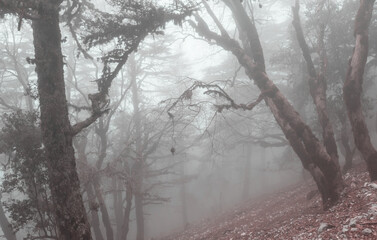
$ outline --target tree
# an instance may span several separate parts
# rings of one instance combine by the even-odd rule
[[[327,97],[326,93],[327,87],[326,75],[327,67],[327,61],[326,50],[324,44],[324,32],[326,26],[322,23],[319,30],[318,43],[320,62],[320,70],[317,72],[310,54],[309,48],[306,42],[301,25],[301,21],[299,15],[299,0],[296,0],[295,7],[292,7],[292,11],[294,16],[293,24],[296,31],[297,38],[307,65],[307,70],[309,74],[309,84],[310,92],[318,114],[319,121],[322,127],[322,136],[324,144],[328,153],[331,157],[333,162],[338,163],[338,153],[333,128],[327,112]],[[323,4],[319,7],[323,8]],[[340,170],[337,171],[340,175]]]
[[[195,15],[196,23],[192,22],[191,23],[198,33],[210,41],[214,41],[218,45],[234,54],[240,63],[245,69],[247,74],[255,83],[262,92],[258,99],[263,99],[269,107],[280,127],[304,166],[311,174],[315,181],[321,194],[324,208],[328,208],[338,200],[343,186],[343,182],[338,163],[332,159],[325,147],[317,138],[288,101],[276,86],[269,78],[266,72],[264,57],[258,34],[256,29],[254,20],[250,18],[240,2],[236,1],[224,1],[234,16],[241,38],[243,49],[240,45],[239,42],[231,38],[207,4],[204,0],[203,2],[221,34],[211,31],[207,24],[199,15]]]
[[[2,139],[0,148],[0,152],[9,155],[9,160],[4,175],[4,179],[2,183],[3,193],[13,194],[23,196],[21,200],[15,199],[8,199],[4,201],[4,205],[9,212],[12,220],[12,227],[17,232],[21,229],[28,227],[32,229],[25,238],[30,240],[34,237],[40,237],[45,238],[56,237],[55,224],[55,218],[53,215],[53,207],[51,203],[51,197],[48,185],[47,161],[44,149],[42,148],[41,135],[38,116],[37,112],[29,112],[25,113],[18,111],[15,113],[3,115],[4,126],[0,134]]]
[[[3,89],[7,89],[7,91],[2,92],[0,98],[0,105],[9,110],[16,111],[25,108],[33,112],[35,96],[33,96],[33,91],[35,94],[35,89],[33,89],[33,82],[30,81],[30,76],[33,70],[33,66],[25,65],[25,60],[29,55],[29,51],[32,47],[32,40],[30,37],[30,32],[28,31],[21,33],[17,33],[17,18],[12,16],[7,18],[6,22],[2,23],[3,29],[1,40],[1,60],[0,60],[3,85]],[[4,83],[6,79],[15,79],[18,81],[11,81],[7,84]],[[20,86],[23,91],[18,91]],[[9,91],[10,89],[14,89],[14,91]],[[21,97],[22,101],[18,101]]]
[[[23,18],[31,19],[34,39],[35,58],[31,62],[35,63],[38,77],[38,89],[40,105],[41,118],[42,140],[47,154],[50,186],[57,221],[58,239],[92,239],[91,234],[80,190],[80,184],[76,169],[76,165],[73,146],[73,137],[83,129],[87,127],[108,110],[106,108],[106,98],[112,81],[118,73],[120,69],[127,60],[129,54],[137,49],[140,42],[151,32],[156,32],[158,28],[164,27],[165,21],[183,19],[182,15],[174,14],[166,18],[163,9],[149,8],[137,3],[128,2],[139,10],[146,10],[141,14],[142,18],[134,25],[110,20],[111,24],[116,24],[120,29],[115,37],[124,36],[125,43],[130,47],[123,51],[116,49],[104,58],[105,67],[103,77],[97,81],[101,83],[97,94],[88,95],[92,105],[92,113],[90,117],[72,126],[69,119],[65,92],[64,73],[64,65],[61,44],[62,39],[59,24],[59,10],[64,0],[47,1],[39,0],[28,1],[20,0],[14,1],[0,0],[0,9],[2,14],[10,13],[19,15],[20,19],[18,28],[20,28]],[[100,34],[96,34],[87,40],[90,44],[103,43],[104,36]],[[73,5],[68,7],[68,17],[72,17],[73,11],[80,7],[75,0]],[[121,58],[115,71],[110,71],[109,62]],[[103,35],[108,36],[108,33],[106,29]]]
[[[369,175],[372,181],[377,180],[377,152],[371,142],[368,129],[364,117],[361,102],[362,87],[364,71],[366,65],[368,54],[368,30],[372,15],[375,0],[361,0],[360,5],[355,20],[355,25],[354,36],[356,41],[353,53],[350,60],[343,89],[343,95],[352,129],[356,147],[358,148],[367,164]]]

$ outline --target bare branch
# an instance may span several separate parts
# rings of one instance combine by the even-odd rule
[[[228,101],[230,104],[214,104],[217,110],[217,112],[221,112],[225,109],[234,109],[251,110],[263,100],[268,91],[261,93],[257,99],[251,103],[245,104],[237,104],[218,84],[207,84],[200,81],[195,81],[193,85],[189,88],[171,105],[167,111],[168,115],[172,118],[175,116],[170,112],[178,103],[184,100],[191,99],[194,90],[199,89],[207,89],[203,94],[216,97],[220,97]]]
[[[93,123],[100,117],[105,113],[106,113],[110,110],[108,109],[105,110],[97,112],[93,112],[92,115],[85,120],[81,122],[77,123],[76,124],[72,126],[72,128],[71,132],[73,136],[77,135],[81,130],[89,126]]]
[[[253,110],[253,108],[259,104],[264,98],[264,93],[261,93],[256,101],[253,102],[249,104],[235,104],[233,100],[231,98],[231,104],[214,105],[216,106],[218,112],[222,112],[225,109],[231,109],[229,108],[237,109],[241,109],[246,111],[247,110]]]
[[[295,5],[296,6],[292,7],[292,11],[294,18],[292,22],[296,32],[297,39],[303,54],[303,56],[307,64],[309,75],[311,77],[315,79],[317,75],[315,69],[310,53],[309,48],[306,42],[303,31],[301,25],[301,21],[299,15],[299,8],[300,10],[299,0],[296,0]]]
[[[216,16],[212,10],[209,6],[206,0],[202,0],[202,2],[204,5],[208,13],[211,17],[220,31],[222,36],[225,37],[230,38],[227,32]]]

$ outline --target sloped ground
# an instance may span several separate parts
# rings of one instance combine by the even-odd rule
[[[365,164],[360,164],[345,175],[346,187],[342,194],[342,198],[340,202],[329,210],[324,212],[321,207],[321,203],[319,194],[310,200],[307,200],[307,194],[316,188],[313,182],[303,183],[272,195],[267,198],[248,203],[223,215],[218,219],[210,221],[204,221],[190,228],[184,232],[161,239],[168,240],[236,240],[293,239],[297,240],[304,239],[377,239],[377,182],[372,183],[368,182],[368,175],[365,171]]]

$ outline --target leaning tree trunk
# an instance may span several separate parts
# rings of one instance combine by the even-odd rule
[[[220,35],[212,31],[200,16],[195,15],[198,24],[191,23],[199,34],[210,40],[214,40],[216,44],[233,53],[238,60],[240,64],[244,67],[249,78],[254,80],[254,82],[261,91],[265,101],[292,147],[299,157],[303,165],[312,175],[320,191],[323,202],[323,206],[325,209],[329,207],[337,201],[340,195],[340,191],[343,187],[343,180],[341,176],[339,166],[331,157],[324,146],[316,137],[308,126],[304,122],[286,98],[269,78],[266,73],[262,47],[259,38],[254,22],[248,16],[245,10],[239,1],[224,0],[233,13],[240,30],[247,38],[248,43],[243,45],[250,48],[252,55],[249,55],[246,50],[241,47],[238,42],[231,38],[226,32],[223,27],[213,13],[211,15],[216,24],[221,31]]]
[[[57,221],[58,235],[58,240],[87,240],[92,239],[90,229],[80,191],[80,184],[77,172],[72,141],[73,137],[72,128],[69,121],[65,90],[63,67],[63,58],[61,48],[61,35],[59,25],[59,11],[57,6],[56,9],[48,12],[42,12],[40,18],[32,21],[34,41],[36,70],[38,77],[38,89],[40,100],[42,138],[48,160],[48,168],[51,193],[55,209],[55,213]]]
[[[368,55],[368,28],[371,20],[374,2],[374,0],[360,0],[360,6],[356,16],[354,33],[356,41],[352,57],[350,60],[345,83],[343,89],[343,95],[352,128],[356,147],[358,148],[367,164],[367,168],[372,181],[377,180],[377,152],[373,145],[372,145],[362,109],[361,101],[362,87],[364,71]]]

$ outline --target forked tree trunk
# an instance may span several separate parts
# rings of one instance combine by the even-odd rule
[[[302,162],[305,169],[309,171],[317,184],[323,200],[324,208],[327,208],[337,201],[344,186],[337,158],[332,157],[335,150],[333,148],[328,152],[325,146],[319,141],[285,97],[276,86],[268,77],[265,71],[265,67],[264,60],[260,57],[263,56],[263,51],[256,28],[253,21],[248,17],[246,11],[238,1],[229,1],[224,1],[230,6],[232,11],[240,26],[240,31],[244,31],[248,37],[248,42],[253,55],[251,56],[245,53],[244,49],[231,47],[229,40],[227,41],[230,49],[244,67],[248,76],[253,79],[265,97],[266,102],[285,135]],[[320,113],[323,113],[321,105]]]
[[[352,129],[356,146],[362,155],[367,164],[367,168],[372,181],[377,180],[377,152],[371,142],[371,141],[363,113],[361,103],[362,86],[364,71],[368,55],[368,30],[372,15],[374,0],[360,0],[360,5],[355,20],[355,27],[354,34],[356,41],[352,57],[350,60],[345,83],[343,89],[343,95]]]
[[[303,56],[307,64],[307,69],[309,77],[309,85],[310,93],[318,115],[319,122],[322,128],[322,133],[323,143],[332,161],[336,166],[337,170],[335,172],[337,175],[329,179],[329,184],[336,184],[329,187],[337,189],[337,185],[341,178],[341,173],[336,142],[332,125],[328,116],[327,109],[327,96],[326,94],[327,86],[325,74],[326,74],[326,65],[327,60],[324,41],[324,35],[325,27],[323,24],[320,28],[318,39],[318,45],[320,61],[320,71],[317,72],[313,63],[309,49],[304,36],[299,15],[299,0],[295,0],[295,6],[291,8],[294,16],[293,25],[295,29],[298,42],[303,54]]]
[[[63,58],[61,50],[61,35],[59,25],[59,11],[57,5],[55,9],[48,12],[43,12],[41,18],[33,20],[32,24],[34,40],[36,70],[38,77],[38,89],[40,101],[42,139],[47,155],[50,186],[57,221],[58,235],[58,240],[88,240],[92,239],[90,229],[81,195],[79,178],[76,169],[76,165],[72,143],[73,136],[71,127],[68,116],[68,112],[65,91],[63,68]]]

